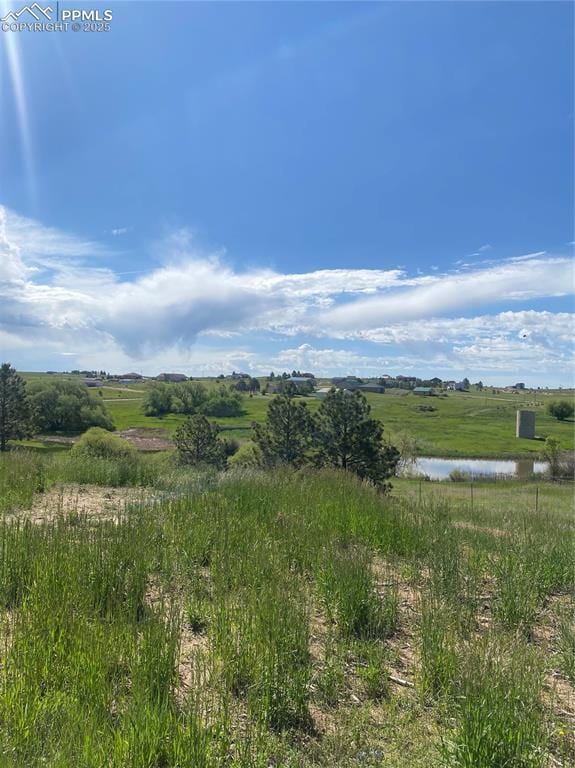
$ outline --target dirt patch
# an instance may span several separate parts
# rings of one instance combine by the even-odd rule
[[[174,445],[173,441],[169,438],[165,430],[158,428],[145,428],[132,428],[121,431],[117,433],[119,437],[128,441],[136,448],[140,451],[147,452],[163,451],[173,449]]]
[[[142,489],[126,488],[115,488],[102,486],[82,485],[68,485],[53,488],[47,492],[36,496],[31,509],[12,513],[12,517],[24,518],[39,523],[49,521],[59,516],[84,515],[97,519],[117,519],[125,510],[128,505],[141,503],[150,497]]]

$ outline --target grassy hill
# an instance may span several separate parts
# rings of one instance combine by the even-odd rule
[[[341,472],[203,473],[188,469],[169,470],[167,456],[144,457],[144,462],[162,460],[140,489],[109,488],[110,479],[123,482],[104,459],[75,463],[66,455],[41,458],[23,451],[0,456],[0,484],[11,489],[11,502],[0,519],[0,632],[0,749],[5,767],[44,766],[51,768],[264,768],[268,767],[467,768],[568,766],[575,757],[571,717],[575,678],[574,634],[568,621],[573,611],[573,489],[546,482],[540,489],[538,512],[533,505],[533,485],[484,483],[473,504],[452,494],[452,485],[427,483],[420,499],[416,484],[402,481],[389,497]]]

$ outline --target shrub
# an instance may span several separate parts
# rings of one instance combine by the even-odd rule
[[[251,442],[247,442],[240,446],[238,451],[234,455],[229,458],[229,465],[231,466],[243,468],[256,468],[262,466],[262,453],[258,446]]]
[[[106,459],[122,459],[136,456],[136,450],[129,442],[114,435],[99,427],[93,427],[86,431],[74,445],[71,452],[75,455]]]
[[[200,412],[208,400],[209,396],[207,388],[201,382],[188,381],[174,386],[174,400],[171,404],[172,409],[184,414],[191,415]]]
[[[450,472],[448,477],[451,482],[469,482],[471,479],[471,475],[468,473],[459,469],[455,468]]]
[[[220,438],[224,454],[227,458],[231,458],[237,453],[240,448],[240,443],[236,438],[232,437],[223,437]]]
[[[565,400],[553,402],[548,404],[547,409],[548,413],[560,421],[573,417],[575,410],[574,405],[570,402]]]
[[[221,417],[235,417],[242,414],[242,400],[240,394],[231,390],[226,387],[219,387],[211,391],[207,400],[200,410],[206,415]]]
[[[173,392],[168,384],[158,382],[149,385],[146,391],[142,407],[146,416],[163,416],[172,411],[173,403]]]

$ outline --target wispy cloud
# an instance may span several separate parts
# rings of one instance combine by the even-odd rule
[[[537,298],[567,295],[573,290],[573,263],[570,258],[537,255],[527,260],[505,262],[497,266],[465,273],[440,276],[429,284],[394,292],[385,292],[378,296],[349,303],[324,313],[323,320],[328,327],[339,328],[369,328],[396,321],[439,316],[484,305],[493,305]]]
[[[487,371],[508,365],[561,366],[571,352],[572,314],[524,309],[528,300],[561,296],[573,290],[573,261],[568,257],[540,252],[469,270],[410,274],[401,268],[320,270],[297,274],[283,274],[267,269],[237,270],[229,266],[223,253],[209,254],[198,250],[186,229],[172,233],[155,250],[163,265],[143,273],[139,271],[119,273],[101,266],[102,246],[17,215],[0,207],[0,325],[3,349],[27,349],[30,340],[61,355],[77,348],[79,358],[89,358],[108,368],[110,359],[125,363],[134,358],[147,365],[188,360],[208,371],[242,364],[254,372],[271,364],[315,368],[320,372],[382,368],[390,360],[455,368],[481,361]],[[263,359],[257,349],[263,340],[269,345]],[[333,344],[310,343],[329,338]],[[205,358],[198,358],[198,346]],[[277,351],[268,351],[273,342]]]

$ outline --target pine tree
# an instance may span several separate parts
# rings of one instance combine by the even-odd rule
[[[370,407],[364,395],[357,391],[352,394],[345,390],[331,390],[321,404],[316,417],[316,439],[318,463],[323,466],[330,466],[344,469],[370,480],[384,488],[390,487],[383,482],[394,474],[399,458],[399,453],[395,447],[383,443],[383,427],[379,421],[370,417]]]
[[[0,368],[0,451],[7,451],[9,439],[16,439],[25,437],[31,434],[32,427],[31,410],[24,380],[9,363],[3,363]]]
[[[175,432],[174,439],[180,458],[184,463],[193,464],[204,464],[211,465],[221,468],[226,464],[225,447],[218,437],[219,430],[217,425],[212,425],[204,415],[196,414],[187,419]]]
[[[302,464],[305,459],[305,454],[311,443],[312,437],[312,421],[305,403],[299,403],[287,395],[280,395],[273,399],[269,406],[265,425],[254,423],[254,440],[262,452],[266,464],[282,463],[297,466]]]

